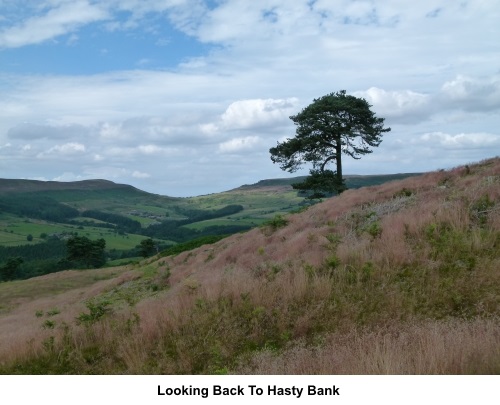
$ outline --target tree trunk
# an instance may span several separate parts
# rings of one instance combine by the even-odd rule
[[[337,167],[336,172],[338,188],[338,193],[341,194],[346,189],[343,181],[342,164],[342,147],[341,140],[339,139],[336,145],[336,165]]]

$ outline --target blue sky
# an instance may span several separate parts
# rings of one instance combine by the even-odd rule
[[[240,0],[218,1],[189,0],[0,0],[0,177],[66,181],[101,178],[132,185],[154,193],[176,196],[197,195],[221,191],[263,179],[290,176],[271,163],[268,150],[278,142],[294,135],[294,127],[289,118],[317,98],[342,89],[367,100],[392,129],[373,153],[357,161],[344,159],[345,174],[368,174],[423,171],[448,168],[500,155],[500,0],[476,1],[423,0],[417,2],[353,0],[288,1],[284,0]]]

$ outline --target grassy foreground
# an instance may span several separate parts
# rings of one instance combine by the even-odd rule
[[[43,374],[229,374],[500,374],[500,159],[496,158],[481,163],[343,193],[301,213],[273,219],[263,227],[191,251],[150,260],[133,269],[120,269],[117,276],[80,289],[81,298],[69,291],[59,293],[50,301],[22,302],[0,317],[0,373]]]

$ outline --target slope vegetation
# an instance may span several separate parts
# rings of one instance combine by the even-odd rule
[[[69,287],[52,296],[20,297],[24,282],[0,284],[0,299],[5,305],[0,321],[0,373],[154,373],[361,374],[500,374],[500,158],[494,158],[477,164],[349,191],[297,214],[277,216],[259,228],[172,256],[157,256],[133,268],[116,268],[116,274],[78,288]]]

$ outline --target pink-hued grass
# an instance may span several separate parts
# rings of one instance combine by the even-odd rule
[[[172,257],[166,257],[144,263],[144,274],[155,273],[149,281],[162,288],[157,293],[131,297],[144,280],[133,277],[85,288],[82,293],[108,299],[125,294],[115,286],[127,286],[128,304],[114,305],[114,313],[87,325],[75,325],[74,318],[79,311],[85,311],[84,299],[59,297],[68,302],[57,319],[61,327],[50,330],[28,327],[8,353],[0,351],[4,372],[117,373],[136,373],[383,374],[456,374],[500,372],[500,232],[500,159],[496,158],[477,164],[346,192],[298,214],[289,215],[280,226],[266,226]],[[13,339],[15,327],[31,322],[38,303],[25,302],[9,315],[0,318],[0,325],[7,325]],[[47,349],[47,338],[54,343]]]
[[[500,328],[498,319],[477,319],[472,321],[460,320],[452,320],[443,322],[429,321],[381,328],[376,331],[354,331],[344,334],[332,334],[325,337],[325,343],[321,346],[309,346],[299,344],[278,354],[267,349],[256,353],[235,369],[236,374],[270,374],[274,375],[291,374],[321,374],[325,375],[338,374],[390,374],[394,375],[411,374],[500,374]]]

